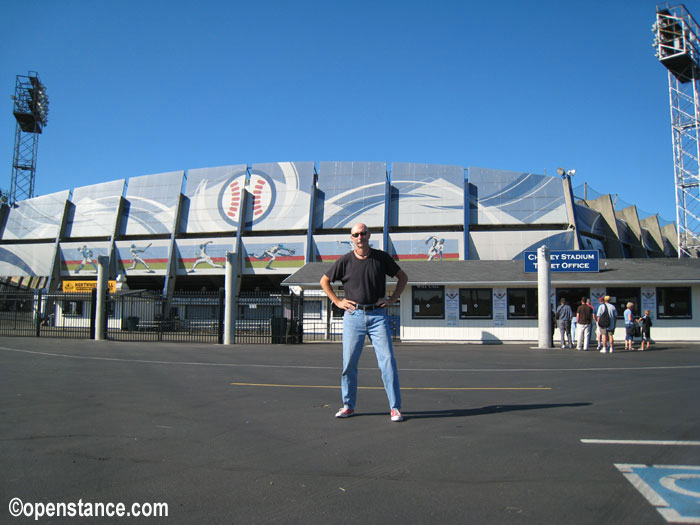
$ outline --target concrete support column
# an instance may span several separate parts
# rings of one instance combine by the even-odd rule
[[[98,268],[96,296],[95,339],[100,341],[106,339],[105,326],[105,308],[108,283],[108,278],[109,256],[98,256],[97,259]]]
[[[223,343],[228,345],[235,343],[235,312],[236,278],[235,274],[236,266],[233,260],[236,254],[228,251],[226,252],[225,275],[225,288],[224,311],[224,338]]]
[[[551,348],[551,316],[550,293],[551,286],[550,282],[550,255],[548,247],[543,245],[537,251],[538,294],[538,348]]]

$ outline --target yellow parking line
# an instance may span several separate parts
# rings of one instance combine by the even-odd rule
[[[481,390],[553,390],[549,387],[401,387],[401,390],[454,390],[458,391]],[[339,385],[335,386],[321,385],[301,385],[279,384],[245,383],[234,382],[230,385],[237,386],[274,387],[283,388],[308,388],[331,389],[340,389]],[[358,389],[375,390],[384,390],[384,387],[359,386]]]

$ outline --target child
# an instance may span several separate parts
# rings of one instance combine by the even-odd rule
[[[643,317],[638,320],[642,323],[642,340],[640,350],[645,351],[645,342],[647,351],[650,346],[650,329],[652,325],[650,310],[646,309]]]

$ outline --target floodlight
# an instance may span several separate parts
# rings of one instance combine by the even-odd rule
[[[565,172],[564,168],[558,167],[557,170],[556,170],[558,175],[563,176],[564,176]]]

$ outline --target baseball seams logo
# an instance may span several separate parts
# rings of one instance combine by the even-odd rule
[[[273,208],[276,196],[275,185],[271,178],[262,172],[252,171],[248,183],[250,206],[252,210],[252,224],[256,224],[265,218]],[[230,224],[238,227],[243,200],[243,193],[246,181],[245,173],[235,175],[224,184],[219,195],[219,210],[223,219]]]

